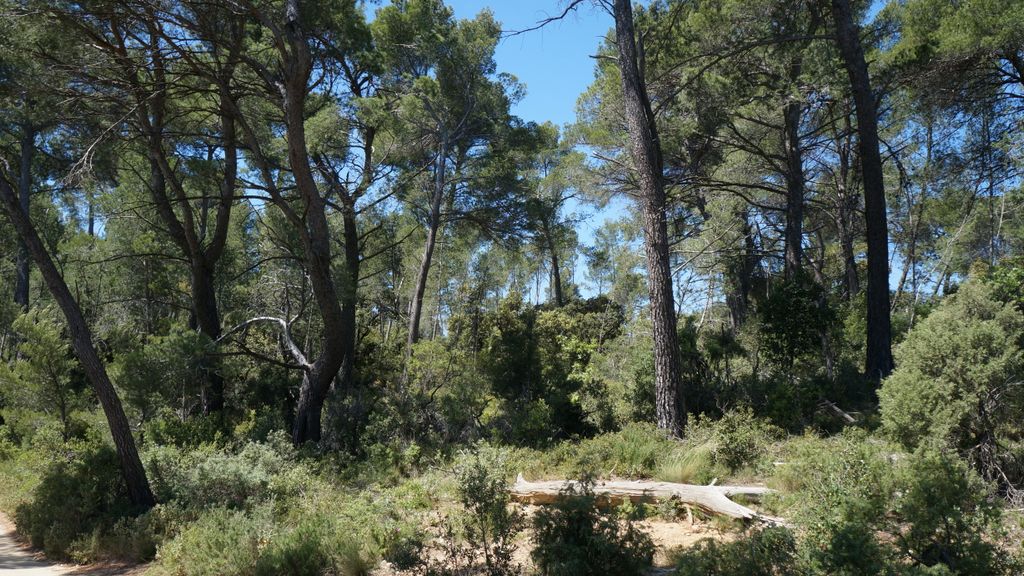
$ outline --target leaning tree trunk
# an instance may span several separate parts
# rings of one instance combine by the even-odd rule
[[[871,87],[868,69],[859,35],[860,31],[855,22],[849,0],[832,0],[832,11],[835,22],[837,43],[848,73],[856,111],[859,147],[864,194],[867,253],[867,321],[865,374],[871,379],[880,380],[890,374],[895,367],[891,347],[891,330],[888,257],[888,235],[883,170],[879,144],[877,111]]]
[[[644,249],[647,265],[649,294],[654,344],[656,415],[659,428],[677,435],[681,433],[685,425],[685,407],[680,393],[681,371],[673,292],[666,218],[666,200],[662,170],[662,159],[658,135],[638,60],[631,0],[614,0],[614,11],[618,56],[623,88],[624,114],[629,136],[629,146],[639,186],[639,197],[645,241]]]
[[[44,281],[66,318],[73,348],[92,387],[104,411],[120,462],[121,469],[132,503],[145,509],[155,505],[155,498],[151,490],[130,429],[123,407],[92,341],[92,336],[79,307],[63,278],[50,257],[32,224],[28,213],[23,210],[13,189],[4,177],[0,176],[0,200],[13,226],[22,239],[40,271]]]
[[[441,207],[444,194],[445,146],[441,146],[435,165],[434,181],[432,194],[427,236],[411,303],[406,353],[407,357],[411,356],[413,347],[420,339],[420,326],[424,297],[441,220]]]
[[[32,160],[35,148],[35,132],[33,127],[29,125],[24,125],[20,154],[18,188],[18,199],[21,210],[26,214],[30,214],[30,198],[32,182]],[[19,239],[18,251],[16,261],[16,278],[14,294],[14,301],[21,311],[27,310],[29,305],[30,281],[30,256],[28,248],[23,239]]]

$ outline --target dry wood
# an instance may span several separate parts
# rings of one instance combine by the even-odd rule
[[[758,497],[773,491],[769,488],[757,486],[710,486],[651,481],[608,480],[596,482],[592,491],[604,502],[614,504],[628,499],[633,502],[646,502],[662,499],[675,499],[685,504],[693,505],[709,513],[740,519],[762,521],[775,524],[780,523],[778,519],[766,516],[733,501],[729,497],[738,495]],[[518,502],[541,505],[550,504],[560,499],[566,488],[578,482],[569,480],[559,480],[528,482],[520,474],[510,491],[512,499]]]

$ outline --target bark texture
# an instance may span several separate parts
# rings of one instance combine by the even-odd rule
[[[663,162],[657,131],[638,57],[631,0],[615,0],[613,9],[619,65],[623,90],[624,116],[628,131],[630,153],[633,161],[645,240],[644,244],[654,345],[656,415],[659,428],[679,436],[685,426],[685,407],[680,389],[681,372],[666,218],[666,197],[662,170]]]
[[[23,128],[19,164],[18,199],[21,210],[26,214],[30,214],[30,198],[32,182],[32,161],[35,149],[35,131],[33,127],[26,124]],[[14,295],[14,300],[19,309],[23,311],[28,309],[29,305],[30,281],[30,268],[31,256],[24,240],[19,239],[18,251],[16,259],[16,277]]]
[[[427,285],[438,233],[441,223],[441,208],[444,196],[446,161],[447,154],[445,145],[441,145],[435,164],[435,169],[426,241],[410,305],[409,323],[407,341],[407,356],[411,355],[413,346],[420,340],[420,328],[424,296]]]
[[[693,505],[708,513],[746,520],[757,520],[780,524],[780,520],[763,515],[750,508],[735,502],[729,498],[736,495],[759,497],[774,491],[765,487],[753,486],[706,486],[663,482],[614,480],[596,482],[593,492],[605,503],[614,505],[626,500],[638,503],[664,499],[674,499],[685,504]],[[512,499],[518,502],[540,505],[555,503],[563,496],[563,492],[578,482],[569,480],[560,480],[528,482],[520,474],[510,491]]]
[[[832,12],[835,23],[837,43],[848,74],[856,111],[860,160],[864,194],[867,254],[867,286],[866,290],[867,314],[865,374],[871,379],[880,380],[890,374],[895,366],[892,354],[888,257],[888,233],[882,161],[879,146],[877,109],[871,86],[867,63],[860,40],[860,30],[855,20],[849,0],[832,0]]]
[[[91,332],[78,305],[32,224],[28,213],[24,211],[13,188],[4,176],[0,174],[0,202],[14,228],[20,236],[40,271],[44,281],[66,318],[73,349],[104,411],[119,459],[122,475],[126,483],[131,501],[140,508],[151,508],[156,502],[151,490],[123,407],[92,341]]]

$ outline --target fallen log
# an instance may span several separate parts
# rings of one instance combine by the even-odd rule
[[[646,481],[609,480],[595,482],[593,492],[603,503],[612,504],[620,503],[627,499],[633,502],[648,502],[667,499],[675,499],[682,503],[694,506],[708,513],[746,520],[755,520],[775,524],[782,522],[778,519],[763,515],[730,499],[737,495],[759,497],[772,492],[769,488],[757,486],[712,486]],[[575,480],[560,480],[528,482],[520,474],[510,490],[511,498],[517,502],[540,505],[551,504],[562,498],[567,488],[579,485]]]

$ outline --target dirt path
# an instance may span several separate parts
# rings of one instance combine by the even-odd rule
[[[5,518],[0,518],[0,575],[23,576],[52,576],[68,574],[66,568],[52,563],[40,560],[22,546],[14,537],[14,526]]]
[[[13,523],[0,513],[0,576],[141,576],[145,570],[144,566],[129,567],[113,565],[97,565],[81,566],[57,564],[43,559],[39,554],[35,553],[16,538]]]

